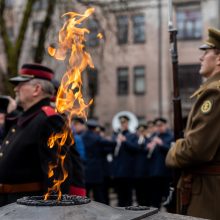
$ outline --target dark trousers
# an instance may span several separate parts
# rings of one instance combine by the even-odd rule
[[[118,206],[121,207],[131,206],[132,204],[132,198],[133,180],[130,178],[116,178],[115,181],[115,190],[117,194],[118,200]]]
[[[86,183],[87,198],[88,197],[90,197],[90,193],[92,192],[94,201],[95,201],[106,204],[105,197],[104,198],[104,193],[103,184],[99,183]]]
[[[109,177],[104,177],[103,187],[103,191],[104,195],[105,204],[108,205],[110,204],[110,189],[113,188],[114,188],[114,182],[113,178]]]
[[[151,180],[151,193],[150,198],[151,202],[151,206],[155,207],[160,208],[162,201],[163,197],[167,197],[169,193],[169,188],[170,178],[166,177],[152,177]]]
[[[138,205],[143,206],[151,206],[152,202],[151,201],[152,192],[151,194],[151,179],[149,178],[138,178],[136,179],[135,180],[135,188],[136,198]]]

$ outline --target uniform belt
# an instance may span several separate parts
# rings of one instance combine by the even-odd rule
[[[13,184],[0,184],[0,193],[14,193],[27,192],[31,192],[42,191],[43,189],[43,184],[38,182],[34,182],[32,183]]]
[[[209,175],[220,175],[220,165],[207,165],[205,166],[201,166],[201,167],[190,170],[191,173],[194,174]]]

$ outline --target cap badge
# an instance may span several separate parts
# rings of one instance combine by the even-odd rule
[[[204,101],[201,107],[202,114],[203,112],[205,114],[210,112],[212,108],[212,102],[209,100],[205,100],[207,101]]]

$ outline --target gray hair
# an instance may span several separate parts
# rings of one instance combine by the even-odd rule
[[[40,84],[42,88],[42,90],[44,94],[45,95],[50,97],[54,95],[55,91],[54,85],[52,84],[53,83],[47,80],[39,79],[34,78],[36,79],[33,79],[29,82],[33,85]]]

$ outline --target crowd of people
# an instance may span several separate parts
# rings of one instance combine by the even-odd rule
[[[99,125],[97,121],[93,120],[89,120],[85,122],[82,118],[74,118],[72,130],[74,130],[77,148],[85,165],[85,176],[87,196],[91,197],[96,201],[109,204],[109,193],[110,189],[116,193],[118,202],[117,206],[125,207],[130,206],[135,203],[139,205],[146,206],[160,207],[164,199],[166,199],[169,193],[169,185],[172,180],[171,171],[165,165],[165,158],[173,140],[173,132],[169,129],[167,120],[164,118],[156,118],[155,120],[140,124],[136,129],[135,134],[129,131],[130,118],[126,115],[121,115],[118,119],[120,122],[120,129],[114,133],[111,137],[105,135],[105,128]]]

